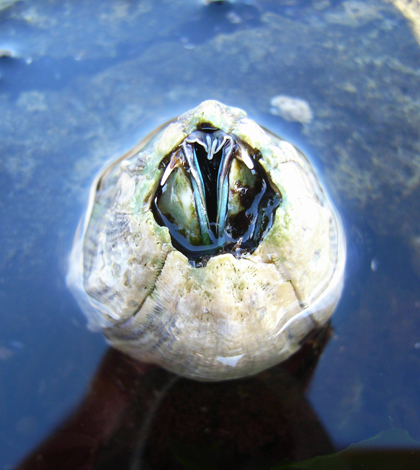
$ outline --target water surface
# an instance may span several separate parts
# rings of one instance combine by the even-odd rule
[[[0,469],[11,469],[67,417],[81,400],[107,347],[102,338],[87,331],[84,318],[64,284],[68,257],[76,227],[87,202],[90,184],[105,162],[124,153],[155,127],[210,98],[245,109],[253,119],[300,147],[312,160],[345,222],[349,257],[343,298],[333,318],[334,334],[321,357],[305,397],[335,450],[369,438],[392,426],[408,431],[413,439],[420,440],[420,154],[420,48],[417,35],[418,13],[407,14],[407,1],[281,1],[267,0],[205,5],[201,0],[168,1],[90,1],[82,2],[0,1],[0,243]],[[270,98],[282,94],[306,100],[314,117],[306,122],[288,121],[270,112]],[[242,408],[242,419],[247,423],[247,408]]]

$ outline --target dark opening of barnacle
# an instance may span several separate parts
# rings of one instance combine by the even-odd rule
[[[157,224],[168,227],[174,247],[187,256],[195,266],[203,266],[211,256],[227,252],[239,257],[244,254],[254,251],[271,227],[276,209],[281,204],[281,195],[273,189],[265,171],[259,162],[260,154],[235,136],[226,133],[208,124],[201,124],[199,128],[191,134],[163,160],[164,170],[157,190],[153,199],[152,210]]]

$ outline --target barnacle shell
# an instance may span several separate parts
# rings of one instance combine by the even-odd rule
[[[228,379],[254,374],[286,359],[298,349],[302,341],[314,328],[324,325],[332,314],[341,294],[345,259],[345,239],[340,219],[326,196],[306,158],[295,147],[260,127],[241,110],[213,101],[207,101],[147,137],[134,149],[107,167],[93,185],[90,205],[72,250],[68,282],[88,318],[90,328],[102,330],[111,345],[140,360],[156,363],[181,375],[202,380]],[[157,221],[152,209],[170,155],[182,146],[195,131],[209,125],[221,131],[220,135],[249,149],[270,187],[280,201],[273,212],[270,224],[252,249],[240,251],[241,238],[229,249],[224,248],[196,262],[174,246],[171,230]],[[200,227],[194,217],[198,206],[193,204],[188,178],[192,171],[188,170],[166,183],[175,197],[161,200],[161,207],[180,207],[181,200],[186,200],[185,209],[174,217],[188,226],[187,232],[193,242]],[[246,168],[235,157],[230,170],[228,211],[240,210],[240,203],[234,200],[232,175],[243,175]],[[178,187],[183,188],[180,196],[175,192]]]

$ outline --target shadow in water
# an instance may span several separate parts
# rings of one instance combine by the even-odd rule
[[[309,338],[300,351],[284,363],[251,378],[215,383],[197,382],[178,377],[157,367],[136,362],[112,349],[106,353],[83,402],[68,420],[16,468],[19,470],[39,469],[54,470],[158,469],[199,468],[203,469],[268,468],[279,462],[296,462],[334,451],[330,440],[305,397],[304,392],[309,383],[320,354],[330,336],[330,327],[325,327]]]
[[[251,378],[215,383],[197,382],[181,378],[158,367],[133,361],[112,348],[106,353],[83,402],[70,418],[18,466],[16,470],[112,470],[164,469],[211,470],[226,469],[285,470],[294,468],[351,470],[361,468],[388,470],[403,468],[407,470],[417,469],[420,462],[420,452],[412,447],[381,446],[374,448],[358,444],[336,454],[329,437],[305,397],[305,391],[309,385],[320,355],[331,336],[332,330],[329,325],[314,333],[305,343],[300,351],[283,363]],[[391,430],[387,433],[403,435],[405,431]],[[372,441],[382,442],[385,438],[376,436]]]

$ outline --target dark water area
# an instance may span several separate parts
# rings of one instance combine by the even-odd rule
[[[373,437],[390,429],[408,433],[409,439],[387,441],[386,449],[420,447],[420,320],[420,12],[407,1],[256,0],[207,5],[200,0],[91,2],[0,1],[0,470],[13,469],[88,402],[93,392],[104,406],[115,402],[122,418],[92,468],[198,468],[207,456],[208,468],[223,468],[219,459],[237,458],[238,468],[274,468],[286,459],[297,461],[335,452],[362,441],[372,450],[378,447]],[[87,204],[91,182],[106,162],[122,155],[153,129],[207,99],[215,99],[246,110],[252,119],[299,147],[311,160],[342,217],[346,232],[348,256],[343,297],[333,317],[331,336],[312,371],[297,381],[278,369],[246,381],[205,385],[174,378],[163,370],[141,371],[108,352],[102,336],[88,331],[84,317],[66,285],[67,261],[78,223]],[[290,113],[272,108],[271,99],[279,94],[301,99],[307,106]],[[116,382],[124,385],[124,399],[97,390],[112,390]],[[292,402],[284,387],[295,390],[299,400]],[[215,434],[232,447],[219,444]],[[319,440],[310,440],[316,430]],[[168,466],[171,457],[178,466]]]

